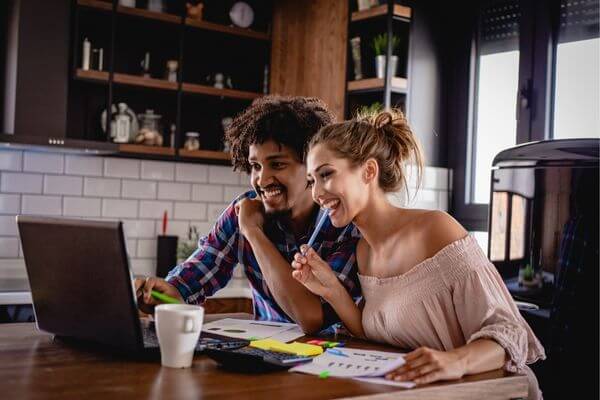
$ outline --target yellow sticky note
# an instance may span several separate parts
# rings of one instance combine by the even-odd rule
[[[320,346],[312,345],[304,343],[296,342],[289,344],[273,339],[261,339],[263,340],[251,341],[250,346],[264,350],[281,352],[303,356],[315,356],[323,353],[323,348]]]
[[[286,344],[284,343],[276,340],[270,339],[264,339],[260,340],[250,341],[250,347],[253,347],[258,348],[264,350],[272,350],[272,347],[277,345],[280,344]]]

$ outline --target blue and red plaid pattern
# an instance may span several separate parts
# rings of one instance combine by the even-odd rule
[[[234,207],[237,202],[246,197],[255,198],[256,192],[250,191],[240,196],[225,209],[208,235],[200,239],[196,251],[184,262],[174,268],[167,276],[166,280],[177,288],[187,303],[196,304],[202,303],[206,298],[225,286],[231,278],[233,269],[237,264],[241,264],[252,288],[255,318],[283,322],[292,322],[290,318],[277,304],[263,278],[260,268],[249,243],[240,232]],[[351,224],[344,228],[335,228],[327,218],[313,246],[321,256],[331,267],[353,298],[359,299],[360,293],[356,272],[355,250],[360,234],[357,228]],[[294,254],[299,252],[299,246],[307,242],[317,219],[322,211],[320,211],[306,233],[298,239],[278,221],[272,220],[265,223],[264,229],[267,236],[275,245],[284,258],[291,264]],[[326,315],[325,320],[331,322],[332,315]],[[326,313],[331,312],[331,308],[323,307]]]

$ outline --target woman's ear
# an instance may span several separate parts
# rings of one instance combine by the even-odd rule
[[[376,180],[378,176],[378,164],[376,160],[372,158],[371,158],[367,160],[366,160],[363,166],[363,179],[366,184],[368,184]]]

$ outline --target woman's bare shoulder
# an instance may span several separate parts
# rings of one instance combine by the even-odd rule
[[[418,215],[414,225],[422,242],[426,248],[426,253],[431,257],[450,244],[465,237],[468,233],[460,223],[444,211],[434,210],[428,210]]]

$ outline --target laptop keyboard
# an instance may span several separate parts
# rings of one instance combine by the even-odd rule
[[[228,350],[237,349],[249,345],[249,341],[240,339],[230,338],[209,334],[203,332],[196,346],[196,351],[202,351],[206,349],[219,349]],[[142,324],[142,333],[145,348],[158,348],[159,346],[158,338],[153,324],[149,325]]]

